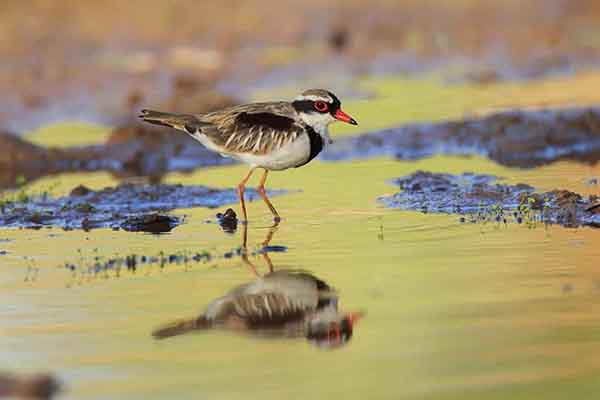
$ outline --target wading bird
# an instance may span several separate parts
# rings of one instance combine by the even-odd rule
[[[260,168],[264,169],[264,173],[257,188],[259,194],[269,208],[276,222],[280,221],[280,216],[268,198],[264,187],[268,172],[303,166],[316,157],[327,143],[331,143],[327,127],[334,121],[341,121],[357,126],[357,121],[341,110],[341,102],[332,92],[322,89],[312,89],[303,92],[291,102],[269,102],[245,104],[201,115],[183,114],[175,114],[142,109],[140,118],[149,123],[166,126],[186,132],[210,150],[217,152],[224,156],[235,158],[250,165],[250,169],[238,185],[238,192],[244,221],[248,221],[244,198],[245,185],[255,169]]]

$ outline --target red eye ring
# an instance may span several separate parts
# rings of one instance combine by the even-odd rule
[[[328,109],[328,105],[326,102],[322,101],[315,101],[314,103],[314,107],[317,111],[322,112],[326,112]]]

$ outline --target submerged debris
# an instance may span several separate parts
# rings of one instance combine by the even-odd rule
[[[167,253],[161,250],[157,253],[153,253],[118,255],[107,257],[99,256],[96,248],[92,254],[85,255],[81,248],[77,250],[79,257],[76,261],[69,261],[59,264],[58,268],[65,269],[72,274],[72,281],[66,285],[69,287],[94,278],[101,278],[120,277],[124,270],[134,275],[138,270],[151,267],[157,267],[161,270],[172,267],[183,266],[186,270],[195,265],[199,265],[237,257],[242,257],[243,261],[247,263],[247,256],[267,255],[271,253],[287,251],[287,246],[281,245],[270,246],[266,245],[250,252],[239,246],[223,252],[210,252],[206,250],[199,251],[190,249]],[[38,271],[36,268],[29,268]]]
[[[466,215],[461,218],[461,222],[480,222],[493,221],[506,223],[510,221],[520,223],[524,222],[558,224],[568,227],[587,226],[600,227],[600,214],[594,211],[600,208],[597,203],[599,199],[595,196],[585,199],[579,194],[564,190],[556,190],[544,193],[536,192],[534,188],[525,184],[512,185],[496,183],[498,178],[488,175],[477,175],[469,173],[454,175],[419,171],[393,181],[400,186],[401,191],[391,196],[385,196],[379,199],[388,207],[427,212]]]
[[[151,214],[140,215],[129,217],[120,225],[123,230],[137,232],[162,233],[169,232],[180,223],[179,218],[171,216],[153,213]]]
[[[514,111],[495,114],[483,118],[433,124],[429,123],[413,124],[339,140],[327,148],[323,158],[330,160],[342,160],[373,157],[387,155],[402,159],[417,159],[437,154],[464,155],[483,155],[503,165],[521,167],[533,167],[564,159],[593,163],[600,160],[600,108],[582,108],[576,109],[533,111]]]
[[[46,196],[25,201],[6,202],[0,215],[0,226],[13,227],[39,228],[43,226],[57,226],[66,229],[90,229],[104,227],[137,231],[157,231],[164,232],[172,229],[182,222],[181,218],[153,213],[192,207],[206,207],[213,208],[237,201],[237,192],[232,189],[217,189],[201,186],[166,185],[136,185],[128,183],[95,191],[89,189],[75,188],[69,196],[54,199]],[[250,200],[258,197],[253,189],[248,190]],[[272,191],[270,195],[282,194],[282,191]]]
[[[107,273],[112,270],[118,277],[122,270],[126,270],[135,273],[142,266],[158,266],[162,269],[169,265],[183,265],[188,266],[194,264],[205,263],[217,258],[226,258],[222,255],[212,254],[206,251],[200,252],[180,252],[168,254],[162,251],[155,255],[139,254],[131,254],[123,256],[117,256],[106,258],[96,255],[90,258],[84,257],[82,251],[78,250],[81,258],[76,262],[66,262],[60,266],[80,276],[92,277],[102,273]]]

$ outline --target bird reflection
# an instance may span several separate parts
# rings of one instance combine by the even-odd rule
[[[175,321],[160,327],[152,332],[154,339],[163,339],[193,332],[211,330],[223,330],[267,338],[305,338],[314,345],[323,348],[336,348],[348,343],[352,336],[356,321],[362,317],[363,312],[343,312],[338,309],[338,294],[330,285],[307,271],[286,269],[274,270],[273,264],[269,256],[270,241],[277,230],[277,225],[270,228],[259,253],[267,265],[269,272],[261,276],[256,265],[249,261],[247,247],[247,227],[244,223],[242,235],[242,260],[248,265],[255,276],[254,280],[233,288],[225,295],[212,301],[198,317]]]

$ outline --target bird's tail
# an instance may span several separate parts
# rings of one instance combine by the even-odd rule
[[[143,121],[157,125],[165,126],[184,131],[190,134],[193,134],[201,130],[202,127],[208,125],[197,118],[196,116],[188,114],[176,114],[143,109],[139,116]]]
[[[182,320],[175,321],[171,323],[156,329],[152,332],[152,336],[156,339],[163,339],[168,338],[174,336],[185,334],[197,330],[204,330],[212,328],[212,323],[203,316],[199,317],[194,319]]]

